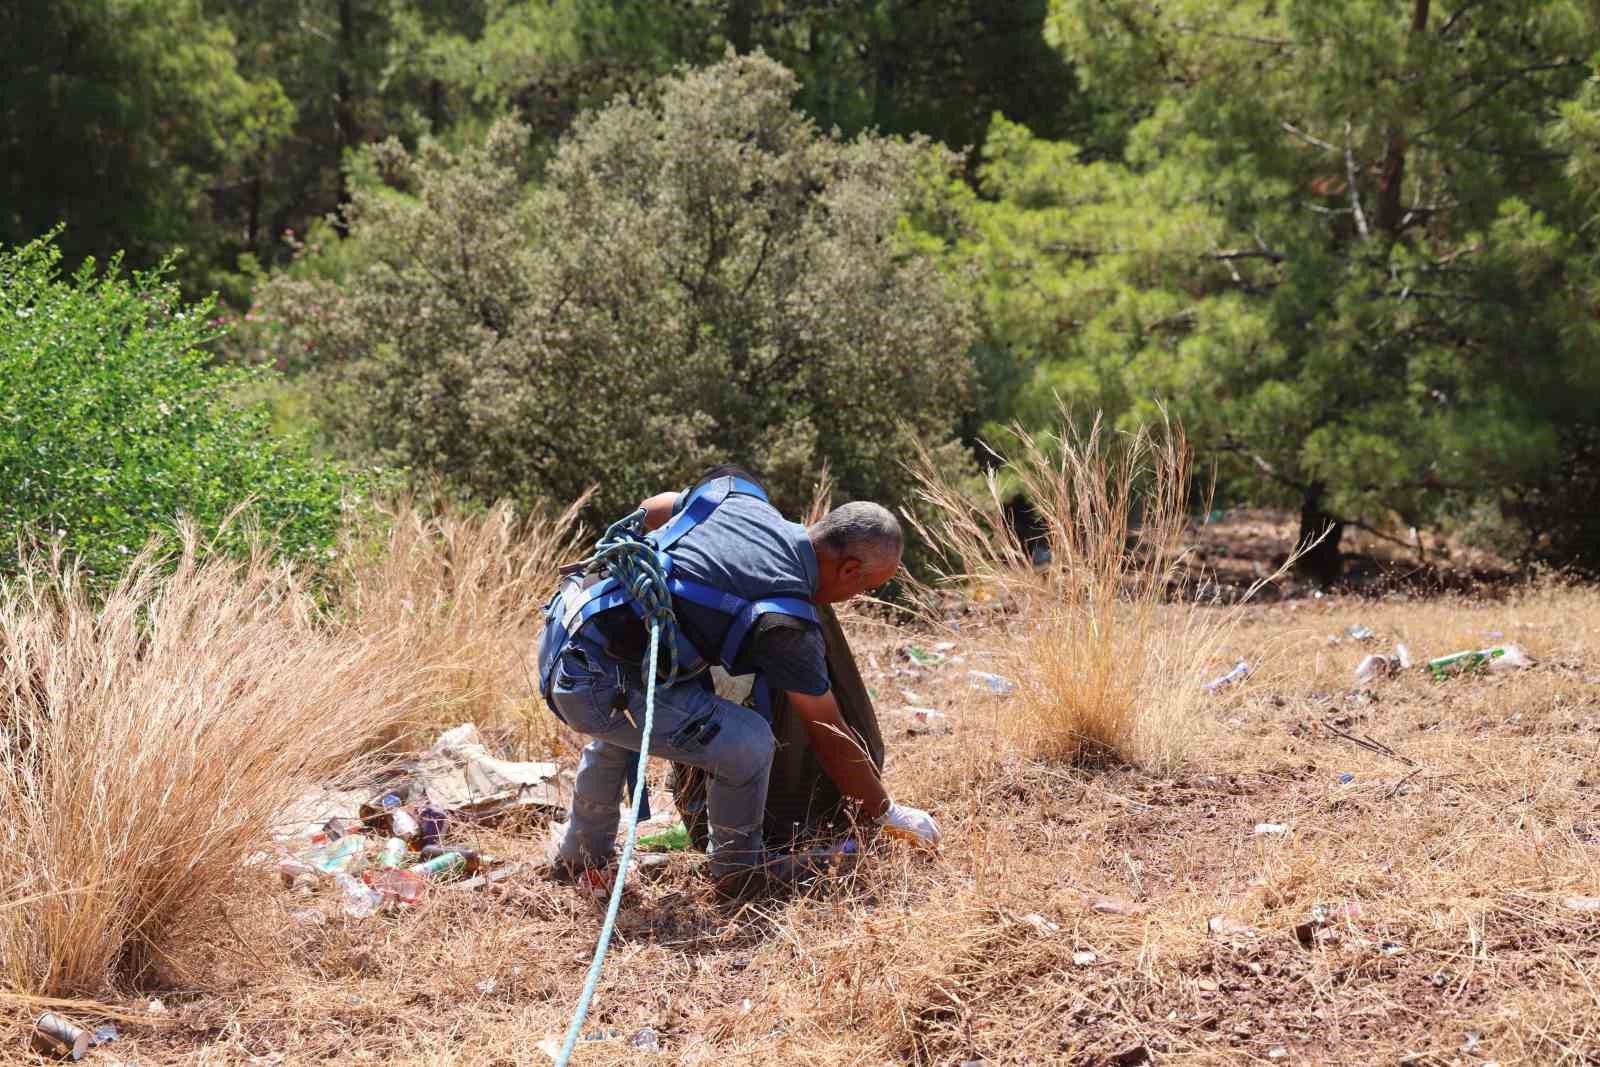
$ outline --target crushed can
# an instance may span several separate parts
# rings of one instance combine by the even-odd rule
[[[82,1060],[94,1043],[94,1034],[88,1030],[53,1012],[45,1012],[36,1022],[30,1046],[32,1050],[46,1056],[61,1059]]]

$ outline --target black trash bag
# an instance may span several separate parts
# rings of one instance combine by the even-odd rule
[[[851,817],[850,806],[822,768],[810,746],[804,723],[788,712],[786,694],[773,693],[774,732],[777,743],[767,801],[764,835],[769,848],[787,848],[797,836],[803,839],[829,835],[829,823],[835,833],[843,829]],[[843,719],[881,772],[884,760],[884,743],[873,706],[841,627],[831,606],[817,607],[825,643],[831,686]],[[704,771],[675,762],[670,787],[692,846],[703,852],[707,849],[708,827]]]

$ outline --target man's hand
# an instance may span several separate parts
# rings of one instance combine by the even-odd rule
[[[823,768],[843,794],[860,802],[866,815],[875,820],[883,818],[892,806],[870,757],[843,721],[833,694],[809,695],[789,690],[787,695],[790,708],[804,721],[812,748]]]
[[[941,835],[936,821],[926,811],[892,802],[887,812],[878,821],[887,833],[909,839],[926,848],[937,848]]]

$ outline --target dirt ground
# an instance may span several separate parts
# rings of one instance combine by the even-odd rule
[[[804,898],[719,904],[698,873],[699,857],[678,852],[626,902],[577,1063],[830,1064],[1507,1064],[1600,1063],[1600,590],[1547,585],[1485,597],[1290,593],[1252,608],[1215,672],[1247,659],[1250,678],[1207,699],[1191,753],[1174,774],[1030,763],[1006,747],[998,728],[1014,698],[974,687],[969,669],[1015,674],[1013,622],[996,612],[953,613],[942,628],[899,629],[856,616],[851,634],[888,738],[890,792],[938,815],[947,839],[936,856],[888,840],[870,844],[859,868]],[[198,958],[174,960],[158,1005],[130,996],[119,1041],[90,1053],[98,1064],[548,1064],[540,1042],[561,1037],[592,952],[602,909],[585,893],[535,875],[545,830],[533,825],[483,834],[477,844],[531,865],[487,890],[440,889],[406,915],[347,918],[329,892],[302,897],[259,868],[222,900]],[[1524,671],[1435,681],[1419,670],[1357,686],[1351,673],[1365,654],[1390,652],[1402,640],[1416,659],[1513,641],[1537,661]],[[907,651],[936,652],[942,661],[919,666]],[[908,708],[938,710],[929,730]],[[8,1047],[24,1047],[21,1016]]]

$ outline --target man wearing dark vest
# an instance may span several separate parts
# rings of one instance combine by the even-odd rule
[[[865,817],[931,848],[940,833],[931,815],[890,800],[870,759],[845,726],[831,691],[826,656],[813,605],[838,603],[884,584],[899,568],[904,536],[894,515],[875,503],[843,504],[811,527],[785,521],[750,476],[723,468],[683,493],[663,493],[643,501],[644,527],[670,560],[673,608],[689,659],[720,664],[732,674],[756,674],[758,694],[782,690],[792,713],[800,716],[819,762],[844,795],[857,801]],[[550,605],[540,651],[541,687],[552,712],[573,730],[593,738],[580,759],[570,821],[557,853],[556,874],[607,867],[613,856],[624,788],[640,747],[645,699],[641,666],[646,628],[619,593],[592,576],[568,578]],[[712,878],[731,893],[795,878],[792,860],[764,852],[762,826],[774,749],[771,722],[757,711],[719,697],[698,673],[656,690],[650,753],[706,771]]]

